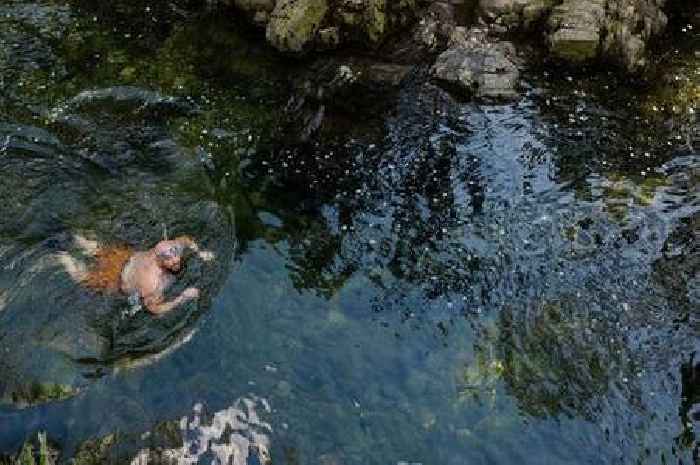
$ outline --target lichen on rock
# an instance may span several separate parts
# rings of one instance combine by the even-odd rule
[[[605,0],[567,0],[563,3],[555,7],[548,21],[551,32],[548,38],[550,52],[556,57],[575,62],[590,60],[597,56],[602,33],[603,21],[605,14]]]
[[[271,14],[270,20],[267,26],[266,35],[268,41],[280,51],[297,52],[302,52],[311,44],[322,25],[329,9],[327,0],[279,0]]]
[[[514,98],[517,94],[515,90],[519,76],[518,68],[514,62],[515,50],[511,42],[489,40],[485,30],[481,28],[474,28],[467,30],[462,27],[457,27],[450,40],[450,47],[438,57],[431,71],[433,76],[439,81],[449,86],[460,90],[468,95],[480,98]]]

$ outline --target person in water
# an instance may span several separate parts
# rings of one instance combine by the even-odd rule
[[[190,236],[181,236],[171,240],[164,240],[158,243],[151,249],[144,251],[135,251],[129,247],[119,246],[101,247],[95,242],[77,235],[76,242],[87,254],[95,255],[96,263],[90,269],[64,252],[59,259],[73,279],[94,290],[115,293],[121,292],[129,296],[136,296],[142,299],[144,305],[153,315],[161,315],[188,301],[197,299],[201,293],[197,287],[189,287],[174,299],[166,302],[165,293],[176,280],[176,275],[183,266],[185,250],[193,250],[202,260],[209,261],[214,258],[214,253],[207,251],[202,251]]]

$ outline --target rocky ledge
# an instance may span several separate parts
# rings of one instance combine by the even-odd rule
[[[300,53],[316,50],[334,49],[349,44],[358,44],[375,49],[401,31],[410,31],[409,25],[421,24],[423,33],[431,28],[443,37],[430,46],[439,48],[449,40],[450,29],[456,25],[488,25],[496,32],[525,31],[545,39],[553,56],[574,63],[588,60],[601,59],[617,62],[630,72],[637,72],[646,65],[646,46],[650,39],[665,29],[667,17],[663,10],[667,0],[222,0],[241,11],[257,26],[265,29],[267,41],[281,52]]]
[[[515,48],[511,42],[489,39],[488,30],[476,27],[469,29],[462,27],[456,27],[451,34],[448,49],[437,57],[436,61],[432,68],[432,75],[439,81],[468,95],[479,98],[496,99],[515,97],[519,73],[516,56]]]

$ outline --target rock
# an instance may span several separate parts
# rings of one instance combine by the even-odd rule
[[[557,2],[554,0],[479,0],[479,13],[482,18],[488,22],[500,24],[508,28],[521,29],[526,29],[532,26],[546,14]]]
[[[554,56],[573,62],[582,62],[596,57],[598,53],[605,13],[605,0],[567,0],[554,9],[548,21],[551,32],[548,38],[550,51]]]
[[[234,6],[241,11],[251,20],[253,24],[259,27],[264,28],[270,20],[270,14],[273,10],[276,4],[277,0],[226,0],[224,3],[230,6]]]
[[[661,9],[666,0],[566,0],[554,9],[548,21],[550,32],[548,39],[551,53],[556,57],[576,63],[597,58],[603,58],[619,64],[629,72],[637,71],[646,65],[646,45],[651,38],[663,31],[667,23],[667,17]]]
[[[327,0],[279,0],[272,12],[269,23],[267,25],[266,35],[268,42],[280,51],[291,52],[302,52],[311,44],[322,25],[329,9]]]
[[[665,1],[643,0],[608,0],[605,22],[605,29],[607,33],[601,44],[601,52],[607,57],[617,62],[629,71],[635,71],[645,66],[647,62],[646,57],[646,44],[652,37],[661,33],[664,29],[668,21],[666,16],[661,9]]]
[[[474,28],[468,31],[458,26],[450,40],[450,48],[439,56],[432,68],[431,73],[437,80],[450,87],[457,88],[469,95],[481,98],[514,98],[517,94],[515,90],[519,76],[519,70],[514,62],[515,52],[513,45],[508,42],[497,42],[489,41],[485,30],[480,28]]]
[[[457,8],[451,3],[440,1],[433,2],[423,15],[413,33],[415,43],[419,46],[430,52],[444,47],[457,24]]]
[[[317,0],[229,0],[228,2],[244,12],[254,24],[266,28],[268,42],[280,51],[296,53],[314,49],[325,49],[334,48],[347,43],[359,43],[373,48],[383,43],[387,36],[400,27],[406,25],[415,18],[415,13],[418,8],[417,0],[345,0],[339,1]]]

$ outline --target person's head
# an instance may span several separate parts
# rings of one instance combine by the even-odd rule
[[[161,241],[154,247],[155,254],[160,266],[174,273],[178,272],[182,266],[183,247],[175,241]]]

